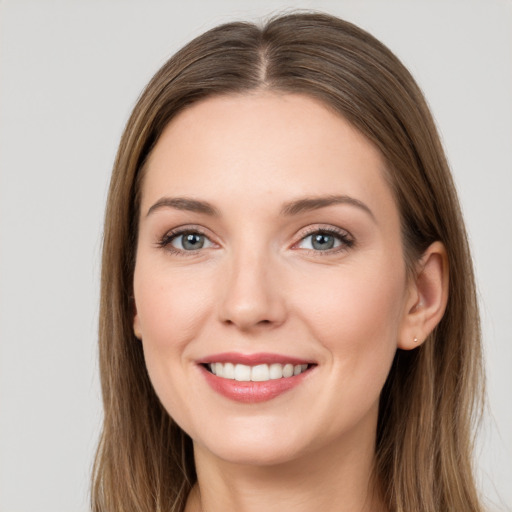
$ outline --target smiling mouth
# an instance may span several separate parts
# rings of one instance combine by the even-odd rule
[[[290,363],[284,364],[275,363],[269,364],[260,364],[251,366],[243,364],[236,364],[228,362],[225,363],[219,362],[204,364],[204,367],[213,374],[220,378],[242,382],[264,382],[273,380],[286,379],[302,374],[314,365],[308,364],[298,364],[294,365]]]

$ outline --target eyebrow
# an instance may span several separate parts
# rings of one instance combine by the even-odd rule
[[[346,195],[327,195],[329,196],[309,197],[299,199],[285,204],[281,211],[281,214],[287,216],[291,216],[308,211],[319,209],[333,205],[342,204],[346,204],[357,207],[365,212],[375,221],[376,219],[370,208],[362,201]]]
[[[375,217],[372,211],[364,202],[346,195],[327,195],[329,196],[311,197],[307,197],[299,199],[286,203],[281,210],[281,215],[286,216],[292,216],[309,211],[315,210],[338,204],[346,204],[357,207],[365,212],[375,221]],[[183,197],[163,197],[150,207],[146,215],[147,216],[162,208],[170,208],[204,214],[211,216],[220,216],[219,212],[213,205],[206,201]]]
[[[164,197],[160,199],[150,207],[146,215],[147,216],[160,209],[165,208],[171,208],[179,210],[188,211],[214,216],[219,216],[218,210],[209,203],[205,201],[184,197]]]

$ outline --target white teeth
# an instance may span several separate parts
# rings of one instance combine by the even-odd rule
[[[285,377],[285,378],[293,376],[294,368],[292,364],[286,364],[283,368],[283,377]]]
[[[208,365],[211,372],[218,377],[240,381],[249,382],[247,381],[262,382],[295,376],[300,374],[308,368],[308,364],[297,365],[293,365],[289,363],[284,365],[276,363],[270,365],[262,364],[254,366],[250,366],[241,364],[225,363],[216,362]]]
[[[234,376],[235,380],[240,381],[250,381],[251,379],[251,367],[249,366],[244,365],[240,364],[236,364],[235,367],[234,372]],[[220,364],[222,363],[216,363],[218,364],[216,365]]]
[[[269,375],[269,369],[268,365],[264,364],[263,364],[252,367],[251,374],[251,380],[254,381],[265,381],[269,380],[270,376]]]
[[[223,373],[223,377],[227,379],[233,379],[235,378],[234,365],[231,363],[226,363],[224,364]],[[219,364],[221,363],[217,363],[215,364]]]
[[[271,364],[270,367],[269,371],[270,375],[270,379],[274,380],[277,379],[281,379],[283,376],[283,368],[281,364]]]

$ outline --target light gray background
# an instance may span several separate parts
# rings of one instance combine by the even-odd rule
[[[512,2],[488,0],[265,1],[210,0],[158,1],[0,0],[0,512],[66,512],[87,510],[88,478],[100,422],[101,410],[96,358],[96,332],[102,219],[108,179],[119,137],[139,92],[158,67],[183,44],[209,27],[235,18],[251,19],[290,7],[320,8],[361,25],[390,46],[413,72],[425,92],[439,125],[460,193],[473,248],[481,299],[488,375],[489,406],[476,462],[483,492],[493,503],[492,510],[512,510],[512,199]]]

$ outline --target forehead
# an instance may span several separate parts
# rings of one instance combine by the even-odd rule
[[[198,195],[212,202],[242,198],[247,204],[268,203],[271,198],[284,201],[292,196],[309,196],[338,193],[351,195],[363,200],[373,195],[384,196],[389,206],[393,201],[385,177],[385,167],[381,155],[371,142],[342,117],[329,109],[319,101],[305,95],[268,92],[212,97],[197,103],[177,115],[166,127],[148,160],[142,191],[142,209],[163,194],[182,195]]]

